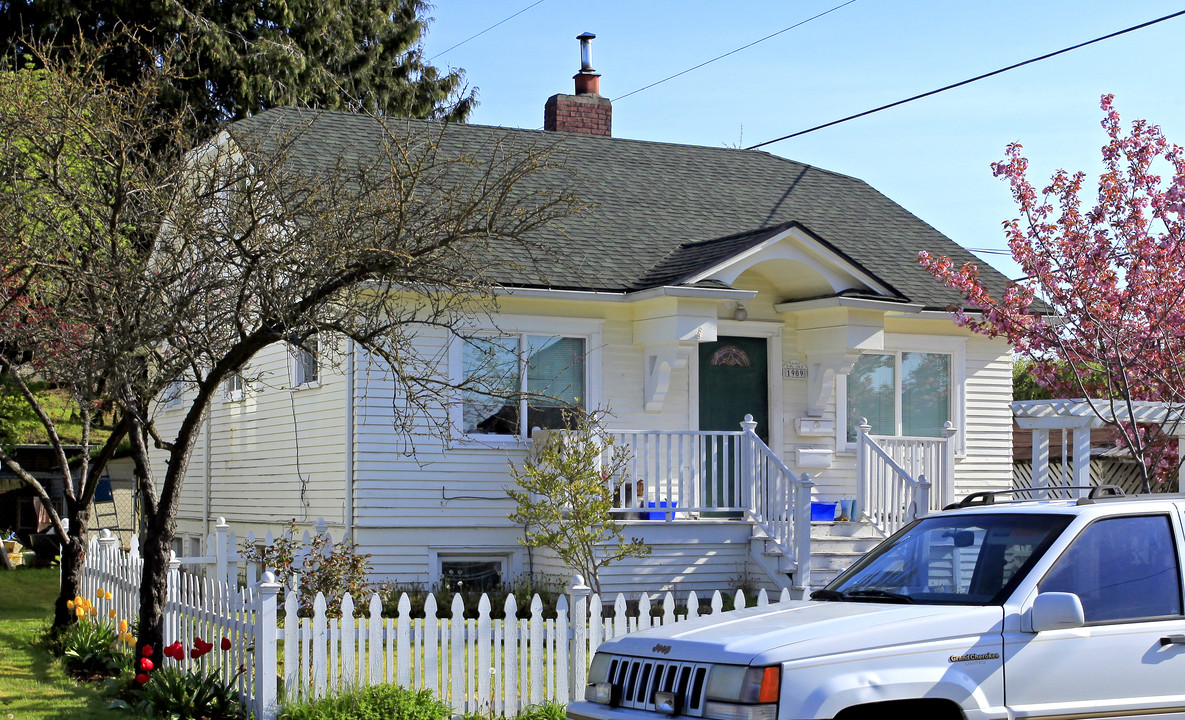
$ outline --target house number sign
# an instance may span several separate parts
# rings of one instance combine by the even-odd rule
[[[799,361],[788,361],[783,364],[782,371],[783,379],[792,380],[805,380],[807,377],[807,368],[805,364]]]

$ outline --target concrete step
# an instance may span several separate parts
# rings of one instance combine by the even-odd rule
[[[812,538],[838,538],[871,539],[881,540],[885,537],[881,533],[869,524],[861,522],[812,522],[811,527]]]

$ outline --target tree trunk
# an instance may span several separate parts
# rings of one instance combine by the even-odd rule
[[[82,569],[85,561],[87,522],[89,518],[87,513],[75,513],[67,532],[68,542],[61,547],[60,562],[60,590],[55,605],[54,619],[52,629],[61,630],[77,622],[76,614],[67,607],[67,602],[81,594],[81,583]]]
[[[147,645],[153,648],[152,658],[162,658],[163,642],[163,610],[167,598],[170,552],[172,531],[167,530],[157,533],[146,533],[141,554],[143,564],[140,591],[140,608],[138,634],[135,656],[137,664],[142,653],[142,648]]]

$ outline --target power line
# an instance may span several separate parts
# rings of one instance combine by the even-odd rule
[[[745,148],[751,150],[804,135],[812,132],[866,116],[990,77],[1033,63],[1162,22],[1185,14],[1185,9],[1162,17],[1043,55],[937,89],[923,93],[869,110],[819,125]]]
[[[537,1],[519,11],[488,27],[458,43],[440,52],[429,58],[428,62],[431,62],[437,58],[461,46],[514,18],[522,14],[545,1],[546,0],[535,0]]]
[[[682,71],[637,89],[613,99],[612,102],[617,102],[623,99],[676,78],[746,49],[824,16],[855,2],[857,0],[847,0],[847,1],[830,9],[771,34],[730,51]]]

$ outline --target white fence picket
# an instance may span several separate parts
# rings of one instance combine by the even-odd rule
[[[543,601],[537,594],[530,598],[528,618],[517,618],[521,606],[512,594],[501,603],[502,618],[493,617],[493,597],[480,596],[475,618],[466,618],[463,597],[454,594],[450,604],[451,617],[438,619],[438,606],[433,594],[424,599],[424,619],[412,618],[412,605],[406,593],[398,597],[396,618],[383,617],[383,600],[378,594],[369,596],[363,613],[356,597],[342,596],[340,618],[328,618],[326,596],[317,593],[310,617],[301,617],[299,592],[288,591],[277,614],[277,586],[270,572],[259,566],[243,567],[249,585],[238,586],[240,556],[233,554],[232,532],[222,522],[207,542],[216,555],[170,560],[164,614],[165,644],[179,640],[188,651],[199,637],[216,649],[196,662],[187,656],[184,662],[217,669],[225,679],[234,678],[239,694],[259,720],[274,720],[276,713],[276,644],[284,641],[282,694],[291,700],[303,700],[383,682],[432,691],[459,713],[514,717],[527,706],[549,701],[560,702],[582,695],[588,663],[603,641],[641,629],[723,612],[724,597],[713,591],[707,608],[700,609],[700,593],[688,592],[684,606],[670,589],[656,595],[644,592],[636,598],[636,615],[629,612],[630,600],[618,593],[607,613],[605,599],[589,590],[578,578],[557,600],[554,617],[545,617]],[[142,563],[137,551],[120,552],[109,533],[88,542],[88,554],[80,587],[87,597],[97,597],[100,587],[113,595],[98,608],[131,619],[137,614]],[[789,590],[782,590],[775,600],[762,588],[754,599],[758,606],[790,601]],[[746,594],[738,589],[732,596],[733,607],[745,608]],[[225,573],[201,572],[206,567],[225,569]]]

